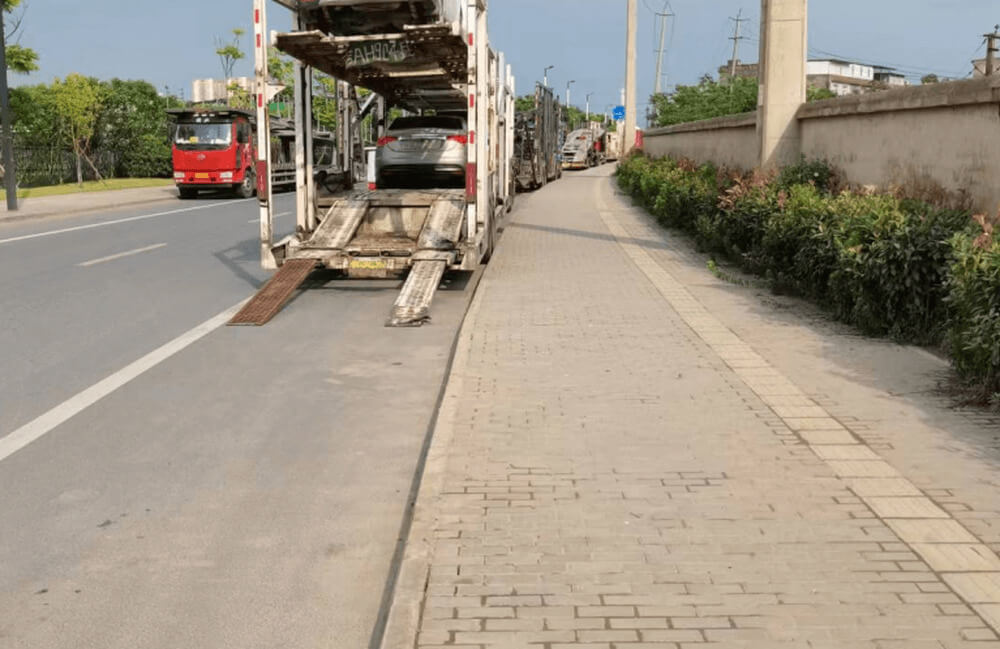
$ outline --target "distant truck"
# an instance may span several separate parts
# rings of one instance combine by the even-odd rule
[[[195,198],[200,191],[210,190],[231,192],[241,198],[251,198],[256,192],[256,144],[257,132],[254,114],[238,109],[176,109],[167,111],[175,121],[172,153],[174,180],[182,199]],[[296,180],[295,169],[294,125],[290,121],[271,118],[271,125],[271,182],[274,187],[293,188]],[[314,168],[317,180],[321,186],[334,183],[344,176],[336,167],[335,137],[332,133],[315,131],[313,135]]]
[[[228,190],[244,198],[251,198],[256,192],[256,154],[254,146],[255,131],[252,115],[248,112],[234,109],[220,110],[175,109],[167,112],[175,119],[172,157],[173,161],[174,179],[182,199],[195,198],[200,190]]]
[[[605,133],[604,129],[583,128],[572,131],[568,136],[562,150],[564,169],[585,169],[597,166],[605,162],[605,156],[604,145]]]
[[[560,134],[562,121],[560,104],[549,88],[537,83],[533,108],[525,111],[519,111],[516,116],[513,166],[518,191],[527,191],[536,189],[561,177],[562,169],[560,162]]]

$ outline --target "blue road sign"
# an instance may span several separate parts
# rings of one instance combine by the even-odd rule
[[[616,121],[621,121],[625,119],[626,114],[626,110],[624,106],[618,105],[613,110],[613,116]]]

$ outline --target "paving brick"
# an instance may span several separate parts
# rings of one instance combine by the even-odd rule
[[[1000,571],[1000,560],[994,552],[984,545],[978,544],[914,544],[914,548],[932,569],[943,572],[996,571]]]
[[[974,543],[978,540],[957,521],[937,519],[918,519],[908,520],[898,519],[885,521],[888,526],[904,541],[912,544],[923,543]]]
[[[485,275],[462,332],[431,451],[444,488],[422,496],[417,508],[433,558],[419,644],[504,649],[527,647],[614,649],[687,649],[711,642],[714,649],[985,649],[995,642],[986,626],[1000,617],[990,554],[1000,543],[1000,515],[984,486],[1000,479],[983,466],[968,476],[964,469],[977,461],[943,431],[920,449],[908,443],[911,430],[933,416],[896,420],[916,399],[894,397],[888,410],[884,366],[865,381],[839,364],[845,349],[814,343],[816,363],[799,363],[792,353],[773,359],[784,340],[812,334],[793,311],[775,320],[739,321],[739,292],[722,287],[704,270],[704,261],[615,197],[601,169],[573,175],[522,200]],[[862,408],[843,408],[837,402],[860,393],[869,395]]]
[[[926,497],[865,497],[865,501],[878,516],[885,518],[908,518],[912,519],[949,518],[948,514]]]
[[[967,602],[974,604],[1000,604],[1000,571],[990,573],[971,573],[949,574],[943,575],[944,581]]]

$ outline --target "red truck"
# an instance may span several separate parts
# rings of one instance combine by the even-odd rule
[[[176,121],[173,142],[173,160],[174,178],[181,198],[195,198],[200,190],[229,190],[244,198],[251,198],[256,192],[255,164],[256,156],[254,145],[255,129],[252,116],[249,112],[236,109],[210,110],[178,109],[169,111]]]

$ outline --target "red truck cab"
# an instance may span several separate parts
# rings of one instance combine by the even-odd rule
[[[180,109],[169,111],[175,120],[172,154],[174,177],[181,198],[195,198],[200,190],[226,190],[244,198],[251,198],[256,191],[255,164],[255,128],[251,113],[236,109],[214,110],[198,110]]]

